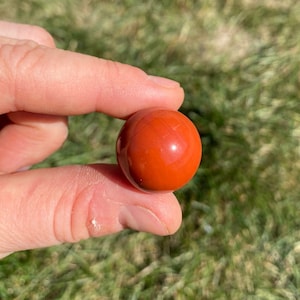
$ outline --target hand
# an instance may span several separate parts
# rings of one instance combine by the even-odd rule
[[[117,166],[113,165],[68,166],[49,169],[39,169],[17,172],[44,159],[59,148],[67,137],[67,116],[83,114],[98,111],[114,117],[126,119],[132,113],[143,108],[154,106],[163,106],[170,109],[178,109],[183,102],[183,91],[179,84],[167,79],[149,76],[138,68],[81,54],[56,49],[52,37],[42,28],[31,26],[4,22],[0,22],[0,188],[0,258],[16,251],[49,246],[66,242],[74,242],[91,237],[97,237],[114,233],[126,228],[162,235],[173,234],[181,224],[181,210],[174,194],[144,194],[131,187],[125,180]]]

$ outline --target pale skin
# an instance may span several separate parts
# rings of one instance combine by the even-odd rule
[[[126,228],[158,235],[169,235],[175,233],[181,224],[182,216],[180,206],[173,193],[151,194],[142,193],[131,187],[124,178],[117,166],[104,164],[77,166],[69,166],[23,171],[28,167],[43,160],[61,147],[68,134],[67,116],[98,112],[117,118],[125,119],[134,112],[147,107],[160,106],[176,111],[183,102],[184,92],[178,83],[165,78],[149,76],[138,68],[77,53],[57,49],[53,39],[49,33],[40,27],[4,22],[0,22],[0,192],[0,259],[16,251],[52,246],[63,243],[73,243],[84,239],[116,233]]]

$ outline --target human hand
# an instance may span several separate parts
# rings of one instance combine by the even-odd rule
[[[179,108],[183,100],[183,91],[179,84],[170,80],[149,76],[138,68],[77,53],[57,49],[51,36],[44,30],[38,27],[4,22],[0,22],[0,196],[0,258],[16,251],[50,246],[66,242],[76,242],[80,240],[114,233],[126,228],[162,235],[173,234],[181,224],[181,209],[173,193],[159,194],[147,194],[137,191],[128,184],[117,166],[103,164],[83,166],[69,166],[16,172],[41,161],[59,148],[67,137],[67,116],[84,114],[94,112],[101,112],[117,118],[125,119],[134,112],[147,107],[160,106],[175,110]]]

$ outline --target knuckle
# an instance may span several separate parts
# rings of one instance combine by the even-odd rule
[[[6,96],[6,101],[1,102],[0,110],[3,113],[11,111],[24,110],[22,106],[18,108],[18,104],[19,95],[31,87],[27,85],[22,84],[25,79],[28,79],[28,74],[31,74],[33,70],[44,57],[43,52],[40,45],[33,41],[29,40],[19,41],[13,44],[7,43],[0,45],[0,89],[2,93],[2,98]],[[35,83],[33,77],[32,79],[32,87]]]

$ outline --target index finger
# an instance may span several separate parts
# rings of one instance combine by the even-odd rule
[[[136,111],[150,106],[161,106],[171,109],[178,109],[182,103],[184,95],[183,90],[177,82],[159,77],[149,76],[139,68],[78,53],[42,46],[30,41],[22,41],[12,40],[1,38],[0,43],[0,91],[5,100],[0,102],[0,113],[5,113],[13,111],[25,111],[37,113],[61,115],[75,115],[88,113],[96,111],[105,113],[112,116],[124,118]]]

